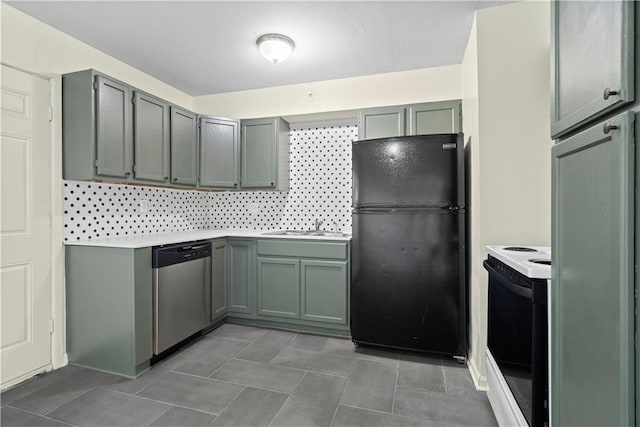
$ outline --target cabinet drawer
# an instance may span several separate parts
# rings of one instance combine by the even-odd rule
[[[277,240],[258,240],[258,255],[306,257],[332,259],[347,259],[347,243],[325,242],[315,242],[284,240]]]

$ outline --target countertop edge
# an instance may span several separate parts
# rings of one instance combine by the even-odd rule
[[[221,238],[274,239],[289,240],[328,241],[350,242],[352,237],[309,236],[264,235],[263,233],[274,230],[256,230],[252,231],[244,230],[198,230],[184,232],[142,236],[107,239],[68,241],[62,243],[66,246],[82,246],[99,247],[128,248],[133,249],[188,242],[203,240],[211,240]]]

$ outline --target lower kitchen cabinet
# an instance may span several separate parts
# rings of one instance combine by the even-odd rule
[[[306,320],[342,324],[347,324],[348,274],[348,262],[346,261],[300,260],[301,269],[300,282],[301,296],[301,318]]]
[[[227,313],[227,295],[226,262],[227,242],[223,239],[211,241],[212,245],[212,260],[211,264],[212,268],[211,276],[212,280],[212,303],[211,318],[212,322],[222,319]]]
[[[255,244],[253,240],[245,240],[227,239],[227,251],[226,272],[228,295],[228,315],[239,317],[255,318],[256,311],[255,296],[256,289],[255,268],[256,257],[255,252]]]
[[[152,263],[151,248],[122,248],[83,246],[66,246],[65,252],[66,274],[66,343],[69,363],[133,378],[148,367],[152,355]]]
[[[327,323],[347,324],[347,300],[348,296],[347,279],[348,266],[346,261],[311,260],[292,258],[270,257],[258,257],[258,316],[281,317]]]
[[[341,335],[348,335],[349,327],[349,244],[345,242],[263,239],[256,242],[257,261],[256,266],[257,277],[256,284],[256,294],[257,300],[254,324],[285,329]],[[229,317],[234,317],[230,309]],[[232,283],[231,289],[238,284]]]
[[[258,257],[257,261],[258,271],[257,293],[258,295],[258,314],[261,315],[290,318],[299,318],[300,312],[300,287],[299,283],[300,267],[300,262],[298,259],[282,258]]]

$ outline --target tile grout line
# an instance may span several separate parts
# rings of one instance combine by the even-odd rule
[[[396,375],[394,387],[394,393],[392,403],[391,413],[394,414],[395,409],[396,397],[398,385],[399,375],[400,361],[399,359],[396,369]]]
[[[233,402],[246,390],[248,386],[244,386],[244,388],[238,392],[238,394],[232,399],[228,402],[220,412],[220,413],[215,416],[221,416],[224,412],[231,404]]]
[[[341,400],[344,395],[344,393],[348,386],[350,381],[350,376],[345,383],[345,386],[344,386],[342,391],[340,397],[337,402],[336,407],[332,416],[329,426],[333,425],[337,411],[340,405]],[[355,372],[355,367],[354,370]]]
[[[370,408],[359,407],[354,405],[344,404],[339,405],[360,410],[369,411],[374,412],[378,414],[390,416],[399,417],[415,420],[419,421],[423,421],[426,419],[417,418],[412,416],[400,414],[396,414],[391,412],[387,412]]]
[[[271,427],[274,421],[290,399],[291,399],[295,391],[299,386],[303,380],[308,374],[310,372],[306,371],[305,370],[305,374],[303,375],[294,389],[294,390],[287,398],[283,403],[270,421],[268,427]]]
[[[55,407],[55,408],[40,415],[47,415],[67,404],[68,404],[77,399],[85,395],[99,386],[99,384],[97,384],[90,388],[84,392]]]
[[[10,405],[12,404],[8,404],[3,407],[4,408],[10,408],[30,414],[39,417],[54,421],[58,423],[59,423],[73,427],[77,427],[76,425],[65,422],[48,416],[44,414],[40,414],[21,408]],[[55,409],[51,411],[47,413],[47,414],[55,410]]]
[[[321,351],[310,350],[292,347],[288,347],[286,348],[308,353],[312,353],[326,356],[330,356],[339,358],[343,359],[356,360],[356,361],[361,360],[374,362],[384,364],[395,364],[399,363],[399,359],[387,360],[379,360],[385,358],[381,357],[375,356],[364,357],[352,356],[341,354],[337,354]]]
[[[173,403],[158,400],[150,398],[145,396],[141,396],[124,392],[123,391],[110,389],[106,387],[101,387],[108,391],[121,394],[130,397],[134,397],[153,402],[164,404],[169,406],[169,407],[161,416],[165,414],[173,406],[180,406]],[[184,408],[193,410],[195,409],[191,408],[184,407]],[[197,411],[208,413],[208,412],[200,410]],[[159,416],[158,419],[160,418]]]
[[[171,404],[167,405],[169,406],[163,413],[150,423],[151,424],[155,423],[157,421],[171,410],[172,407],[173,409],[173,405]],[[150,398],[149,400],[151,400]]]
[[[135,394],[131,394],[121,391],[108,389],[108,390],[126,395],[130,397],[137,397],[149,401],[169,405],[169,409],[167,411],[172,407],[176,407],[190,410],[216,416],[216,417],[220,414],[215,412],[210,412],[206,410],[200,409],[194,409],[196,408],[186,406],[171,402],[163,401],[144,396],[142,396]],[[147,388],[151,385],[147,386],[140,391],[141,392]],[[198,377],[196,378],[207,379],[206,377]],[[239,384],[233,384],[236,385],[241,385]]]

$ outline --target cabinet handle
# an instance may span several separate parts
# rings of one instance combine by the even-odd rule
[[[169,178],[170,177],[166,176],[162,178],[165,180],[168,180]]]
[[[239,185],[236,183],[234,183],[234,187],[237,187]]]
[[[173,178],[173,182],[177,182],[178,180],[178,178]]]
[[[607,134],[612,130],[616,130],[620,128],[619,127],[608,122],[605,122],[604,126],[603,127],[603,131],[606,135]]]
[[[274,182],[269,183],[272,185],[270,186],[274,186]]]
[[[129,176],[131,175],[131,172],[125,172],[125,174],[124,175],[128,177]]]
[[[610,96],[620,95],[618,90],[612,90],[609,88],[605,88],[603,95],[604,100],[608,100]]]

